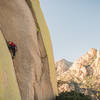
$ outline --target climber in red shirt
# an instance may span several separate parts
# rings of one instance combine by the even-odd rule
[[[7,44],[10,51],[13,59],[14,59],[14,58],[16,55],[17,48],[16,44],[11,41],[8,41]]]

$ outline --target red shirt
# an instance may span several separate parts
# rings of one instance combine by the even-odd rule
[[[13,42],[9,41],[8,40],[8,44],[12,46],[16,47],[16,46]]]

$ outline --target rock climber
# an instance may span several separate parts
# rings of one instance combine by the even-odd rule
[[[7,44],[12,56],[12,58],[13,60],[16,55],[17,48],[16,44],[11,41],[8,41]]]

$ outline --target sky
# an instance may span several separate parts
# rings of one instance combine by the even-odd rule
[[[49,29],[52,42],[55,61],[57,61],[61,59],[65,59],[70,61],[74,61],[79,57],[81,56],[86,52],[90,50],[90,48],[95,48],[99,50],[100,48],[100,0],[40,0],[40,4],[46,21]]]

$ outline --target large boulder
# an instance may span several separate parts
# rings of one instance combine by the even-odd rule
[[[13,61],[17,79],[20,92],[22,100],[53,100],[55,97],[57,93],[56,82],[56,78],[53,59],[51,43],[48,30],[46,25],[44,21],[44,23],[39,22],[42,20],[44,20],[43,17],[39,4],[38,0],[32,0],[34,1],[28,0],[9,0],[9,2],[6,0],[0,0],[0,28],[5,38],[6,39],[15,42],[18,48],[18,51],[14,60],[15,61]],[[35,9],[36,7],[38,8],[38,12],[36,11],[37,9]],[[39,19],[38,17],[37,19],[37,15],[41,18]],[[40,27],[42,26],[42,23],[44,27]],[[44,30],[46,29],[47,31]]]

